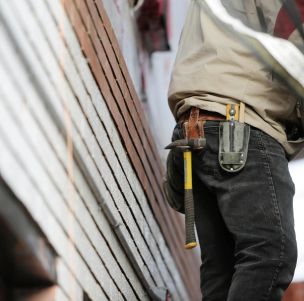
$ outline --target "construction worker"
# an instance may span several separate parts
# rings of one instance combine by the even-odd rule
[[[272,71],[259,61],[253,51],[236,37],[221,29],[201,6],[201,0],[192,0],[188,12],[182,33],[169,89],[169,105],[177,121],[172,140],[179,141],[169,153],[167,161],[167,181],[165,185],[168,201],[173,208],[181,212],[185,212],[184,199],[184,174],[183,141],[190,141],[192,137],[205,139],[205,143],[192,151],[192,171],[195,223],[201,251],[201,289],[203,301],[279,301],[292,280],[297,258],[297,252],[293,213],[293,199],[295,188],[288,170],[288,161],[296,155],[304,146],[303,133],[299,113],[298,99],[275,76]],[[222,0],[223,5],[232,16],[239,19],[248,27],[287,39],[303,50],[303,40],[288,15],[280,0]],[[303,13],[304,1],[296,1],[298,12]]]

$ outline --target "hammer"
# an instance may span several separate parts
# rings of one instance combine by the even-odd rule
[[[185,218],[186,237],[185,248],[187,249],[191,249],[197,246],[196,238],[195,233],[195,227],[194,202],[193,198],[192,177],[192,150],[202,149],[206,144],[206,138],[193,138],[191,139],[185,139],[177,140],[168,145],[165,149],[179,149],[183,151],[184,165],[184,196]]]

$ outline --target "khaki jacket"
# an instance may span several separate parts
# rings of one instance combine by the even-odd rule
[[[225,104],[230,103],[237,103],[242,102],[246,103],[245,122],[264,131],[282,144],[291,159],[304,146],[304,140],[288,141],[285,132],[287,122],[298,123],[296,112],[296,100],[283,84],[273,78],[271,70],[267,69],[256,57],[252,51],[232,35],[221,30],[204,11],[200,5],[200,0],[192,0],[188,12],[182,34],[169,89],[169,106],[176,119],[192,106],[198,107],[205,110],[217,112],[225,115]],[[262,10],[265,18],[267,33],[278,35],[287,33],[277,23],[277,18],[281,9],[281,0],[254,1],[256,0],[222,0],[223,4],[231,15],[239,19],[248,26],[258,31],[262,30],[257,12],[257,5]],[[296,29],[286,37],[296,44],[301,45],[301,41]]]

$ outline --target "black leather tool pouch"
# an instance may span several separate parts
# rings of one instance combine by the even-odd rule
[[[228,172],[234,173],[239,171],[245,166],[247,158],[249,140],[250,136],[250,126],[246,124],[235,121],[226,121],[220,123],[219,132],[219,163],[222,169]]]

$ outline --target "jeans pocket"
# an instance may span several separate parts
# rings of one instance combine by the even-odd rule
[[[272,176],[280,178],[281,182],[280,186],[285,186],[289,188],[293,196],[295,193],[295,186],[289,171],[288,165],[288,161],[285,150],[281,144],[272,137],[262,131],[261,134],[260,145],[262,146],[261,151],[263,152],[264,156],[267,160],[268,164],[272,171]]]
[[[269,156],[280,157],[285,160],[287,161],[287,159],[285,151],[282,145],[276,140],[272,137],[265,133],[262,133],[261,137],[263,145]]]

